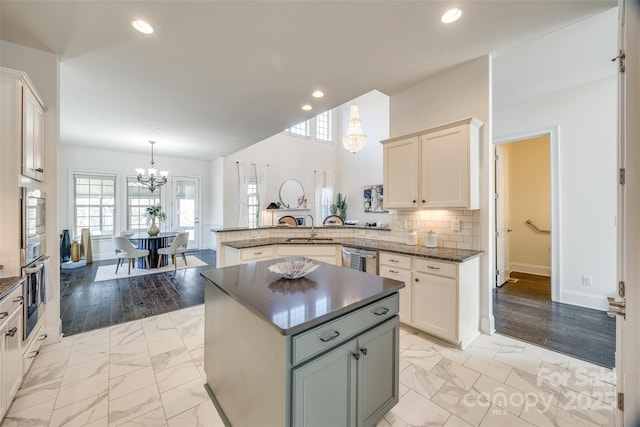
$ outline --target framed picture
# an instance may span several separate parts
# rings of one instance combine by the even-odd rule
[[[388,212],[384,210],[383,199],[383,185],[373,185],[369,186],[364,186],[364,212],[377,213],[381,213]]]

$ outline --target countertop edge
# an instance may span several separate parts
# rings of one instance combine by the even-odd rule
[[[399,243],[397,247],[386,247],[382,248],[378,245],[368,245],[365,243],[349,241],[335,237],[333,242],[290,242],[283,238],[266,238],[264,239],[247,239],[223,242],[220,244],[236,249],[245,249],[251,247],[257,247],[277,245],[311,245],[315,246],[330,245],[340,245],[359,249],[372,250],[380,252],[388,252],[403,255],[459,263],[461,263],[480,256],[484,254],[484,251],[463,249],[471,253],[458,257],[454,257],[432,253],[428,254],[420,253],[416,253],[416,249],[430,250],[434,252],[441,251],[464,251],[460,249],[450,248],[428,248],[421,246],[408,246],[403,250]],[[383,244],[393,244],[389,242],[383,242]]]
[[[5,286],[7,286],[6,288],[0,291],[0,301],[4,299],[7,296],[14,290],[23,283],[25,277],[15,276],[17,277],[12,277],[0,279],[0,290]],[[15,281],[8,286],[3,284],[2,281],[10,282]]]
[[[229,292],[205,274],[208,270],[204,270],[199,273],[203,277],[223,293],[228,296],[253,313],[259,318],[264,321],[279,332],[283,336],[292,336],[298,333],[307,331],[322,324],[330,321],[391,295],[399,292],[399,290],[406,286],[403,282],[396,281],[400,284],[392,288],[385,290],[366,298],[364,298],[356,302],[301,324],[296,325],[290,328],[284,329],[274,323],[251,305]]]

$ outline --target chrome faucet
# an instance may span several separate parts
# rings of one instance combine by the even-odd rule
[[[310,217],[312,222],[311,227],[311,238],[312,238],[318,235],[317,234],[315,231],[314,218],[312,215],[309,214],[305,216],[304,220],[304,224],[306,227],[306,220],[309,216]]]

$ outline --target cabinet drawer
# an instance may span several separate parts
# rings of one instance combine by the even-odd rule
[[[261,260],[276,257],[276,249],[272,246],[262,246],[258,247],[248,248],[240,250],[240,258],[241,262],[247,262]]]
[[[37,329],[31,333],[34,337],[28,347],[23,354],[23,373],[27,373],[36,356],[39,354],[39,350],[42,344],[47,337],[47,334],[43,330],[42,324],[38,326],[37,325]]]
[[[444,262],[427,259],[420,259],[414,258],[413,270],[417,271],[446,277],[457,278],[457,264]]]
[[[397,267],[389,266],[385,265],[381,265],[379,273],[380,276],[397,280],[402,281],[406,284],[409,283],[410,285],[411,277],[411,272],[410,270]]]
[[[280,256],[305,256],[309,257],[314,256],[336,256],[336,245],[314,245],[316,244],[308,246],[296,245],[283,245],[279,246],[278,252]]]
[[[23,293],[22,284],[18,286],[0,301],[0,321],[8,317],[14,310],[22,305]]]
[[[409,257],[399,255],[390,253],[380,252],[379,255],[379,263],[391,266],[395,266],[400,268],[411,269],[411,258]]]
[[[399,304],[398,294],[394,294],[339,318],[292,337],[292,364],[295,365],[337,345],[348,340],[356,334],[384,320],[393,316],[398,312]]]

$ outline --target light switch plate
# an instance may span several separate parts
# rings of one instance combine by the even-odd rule
[[[454,231],[460,231],[461,227],[461,221],[457,219],[455,219],[451,221],[451,229]]]

